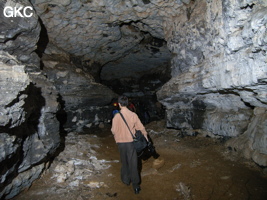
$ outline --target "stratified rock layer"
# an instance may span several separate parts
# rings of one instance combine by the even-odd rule
[[[170,27],[166,37],[170,50],[177,55],[172,61],[172,79],[162,87],[162,88],[157,94],[159,99],[167,108],[167,115],[168,121],[167,126],[184,130],[189,134],[195,134],[195,129],[202,129],[216,135],[233,137],[238,136],[246,132],[246,137],[253,142],[253,146],[243,145],[242,151],[247,151],[246,148],[259,152],[256,156],[261,158],[253,160],[261,165],[266,166],[266,154],[267,140],[257,140],[267,134],[266,129],[260,125],[257,129],[252,131],[250,123],[256,120],[252,110],[259,109],[264,111],[260,114],[263,119],[266,114],[267,101],[266,78],[267,67],[266,58],[266,27],[267,21],[266,14],[267,10],[265,1],[260,1],[254,3],[250,1],[239,2],[235,1],[214,1],[210,2],[202,1],[192,4],[173,20],[174,26]]]
[[[1,101],[0,108],[1,112],[0,121],[0,145],[1,155],[0,159],[1,167],[1,173],[0,182],[1,188],[0,197],[10,198],[14,196],[24,189],[30,186],[33,181],[38,178],[45,168],[45,164],[55,153],[60,144],[59,123],[56,118],[56,114],[58,107],[57,96],[57,92],[55,88],[45,77],[40,74],[25,73],[25,65],[19,64],[20,62],[8,54],[1,52],[0,66],[1,74],[0,78],[1,88]]]
[[[82,69],[78,68],[70,63],[68,59],[62,59],[62,54],[57,56],[55,55],[44,55],[42,60],[45,65],[43,69],[47,76],[49,80],[53,82],[59,93],[59,97],[58,99],[61,105],[61,109],[58,114],[58,118],[64,126],[66,128],[74,129],[82,132],[83,127],[89,127],[93,125],[97,125],[102,122],[107,123],[110,118],[110,111],[111,113],[110,103],[113,98],[118,96],[107,87],[95,82],[93,77],[89,74],[85,73]]]

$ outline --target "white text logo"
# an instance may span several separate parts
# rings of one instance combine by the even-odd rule
[[[6,6],[4,9],[3,13],[5,17],[25,17],[27,18],[32,16],[33,14],[33,12],[27,13],[27,10],[33,11],[33,8],[30,6],[15,8],[17,7]]]

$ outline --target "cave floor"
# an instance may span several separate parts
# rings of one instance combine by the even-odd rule
[[[58,183],[53,178],[53,174],[52,170],[48,170],[42,177],[34,182],[30,188],[24,191],[13,199],[16,200],[67,200],[71,199],[80,200],[92,199],[101,200],[105,199],[136,200],[175,200],[179,199],[206,200],[242,200],[246,199],[257,200],[267,200],[267,176],[263,174],[262,169],[257,166],[252,162],[239,157],[236,152],[226,148],[221,140],[213,138],[201,137],[179,137],[179,132],[176,130],[165,129],[164,125],[161,121],[149,123],[146,127],[160,157],[156,159],[152,157],[142,161],[142,166],[141,177],[142,181],[140,194],[134,194],[132,187],[124,185],[120,180],[120,167],[118,150],[110,131],[110,127],[85,131],[84,135],[91,135],[95,137],[89,137],[89,142],[99,145],[96,154],[97,158],[115,162],[109,162],[110,167],[106,169],[100,170],[81,182],[76,186],[70,186],[65,183]]]

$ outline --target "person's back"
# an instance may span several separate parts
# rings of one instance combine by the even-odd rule
[[[137,153],[134,147],[133,138],[126,124],[122,118],[121,114],[116,114],[112,121],[112,126],[111,130],[114,136],[114,138],[118,146],[120,154],[121,166],[121,179],[124,184],[128,185],[131,183],[136,195],[140,192],[140,177],[138,169],[138,162]],[[127,108],[128,104],[128,98],[125,96],[120,96],[118,99],[119,106],[121,110],[121,113],[125,119],[132,133],[135,133],[135,130],[140,130],[147,140],[148,142],[147,133],[143,125],[137,115],[137,114],[131,111]]]
[[[121,116],[117,114],[117,115],[114,116],[112,124],[112,128],[111,130],[114,135],[114,136],[116,143],[127,142],[131,142],[134,140],[133,139],[129,131],[127,126],[123,120],[122,120]],[[124,117],[132,133],[135,133],[135,130],[139,130],[145,135],[147,135],[145,128],[138,117],[137,114],[131,111],[126,107],[121,107],[121,113]]]

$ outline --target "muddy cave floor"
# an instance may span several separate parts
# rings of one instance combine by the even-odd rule
[[[138,194],[134,194],[132,187],[124,185],[120,180],[120,167],[118,150],[108,124],[104,128],[92,129],[88,129],[83,134],[73,133],[66,137],[65,148],[41,177],[33,183],[31,187],[12,199],[13,200],[81,200],[92,199],[101,200],[105,199],[136,200],[179,200],[189,199],[196,200],[222,200],[226,199],[241,200],[247,199],[256,200],[267,200],[267,176],[260,167],[251,162],[240,157],[237,152],[231,150],[224,146],[221,140],[213,138],[196,136],[197,137],[179,137],[179,131],[164,128],[164,121],[156,121],[145,126],[160,156],[158,159],[152,157],[141,161],[142,165],[141,176],[142,181],[141,186],[141,192]],[[60,177],[59,166],[68,165],[70,160],[75,160],[76,164],[70,171],[66,170],[64,178]],[[82,161],[88,163],[86,164],[81,164]],[[77,172],[79,168],[80,173]]]

